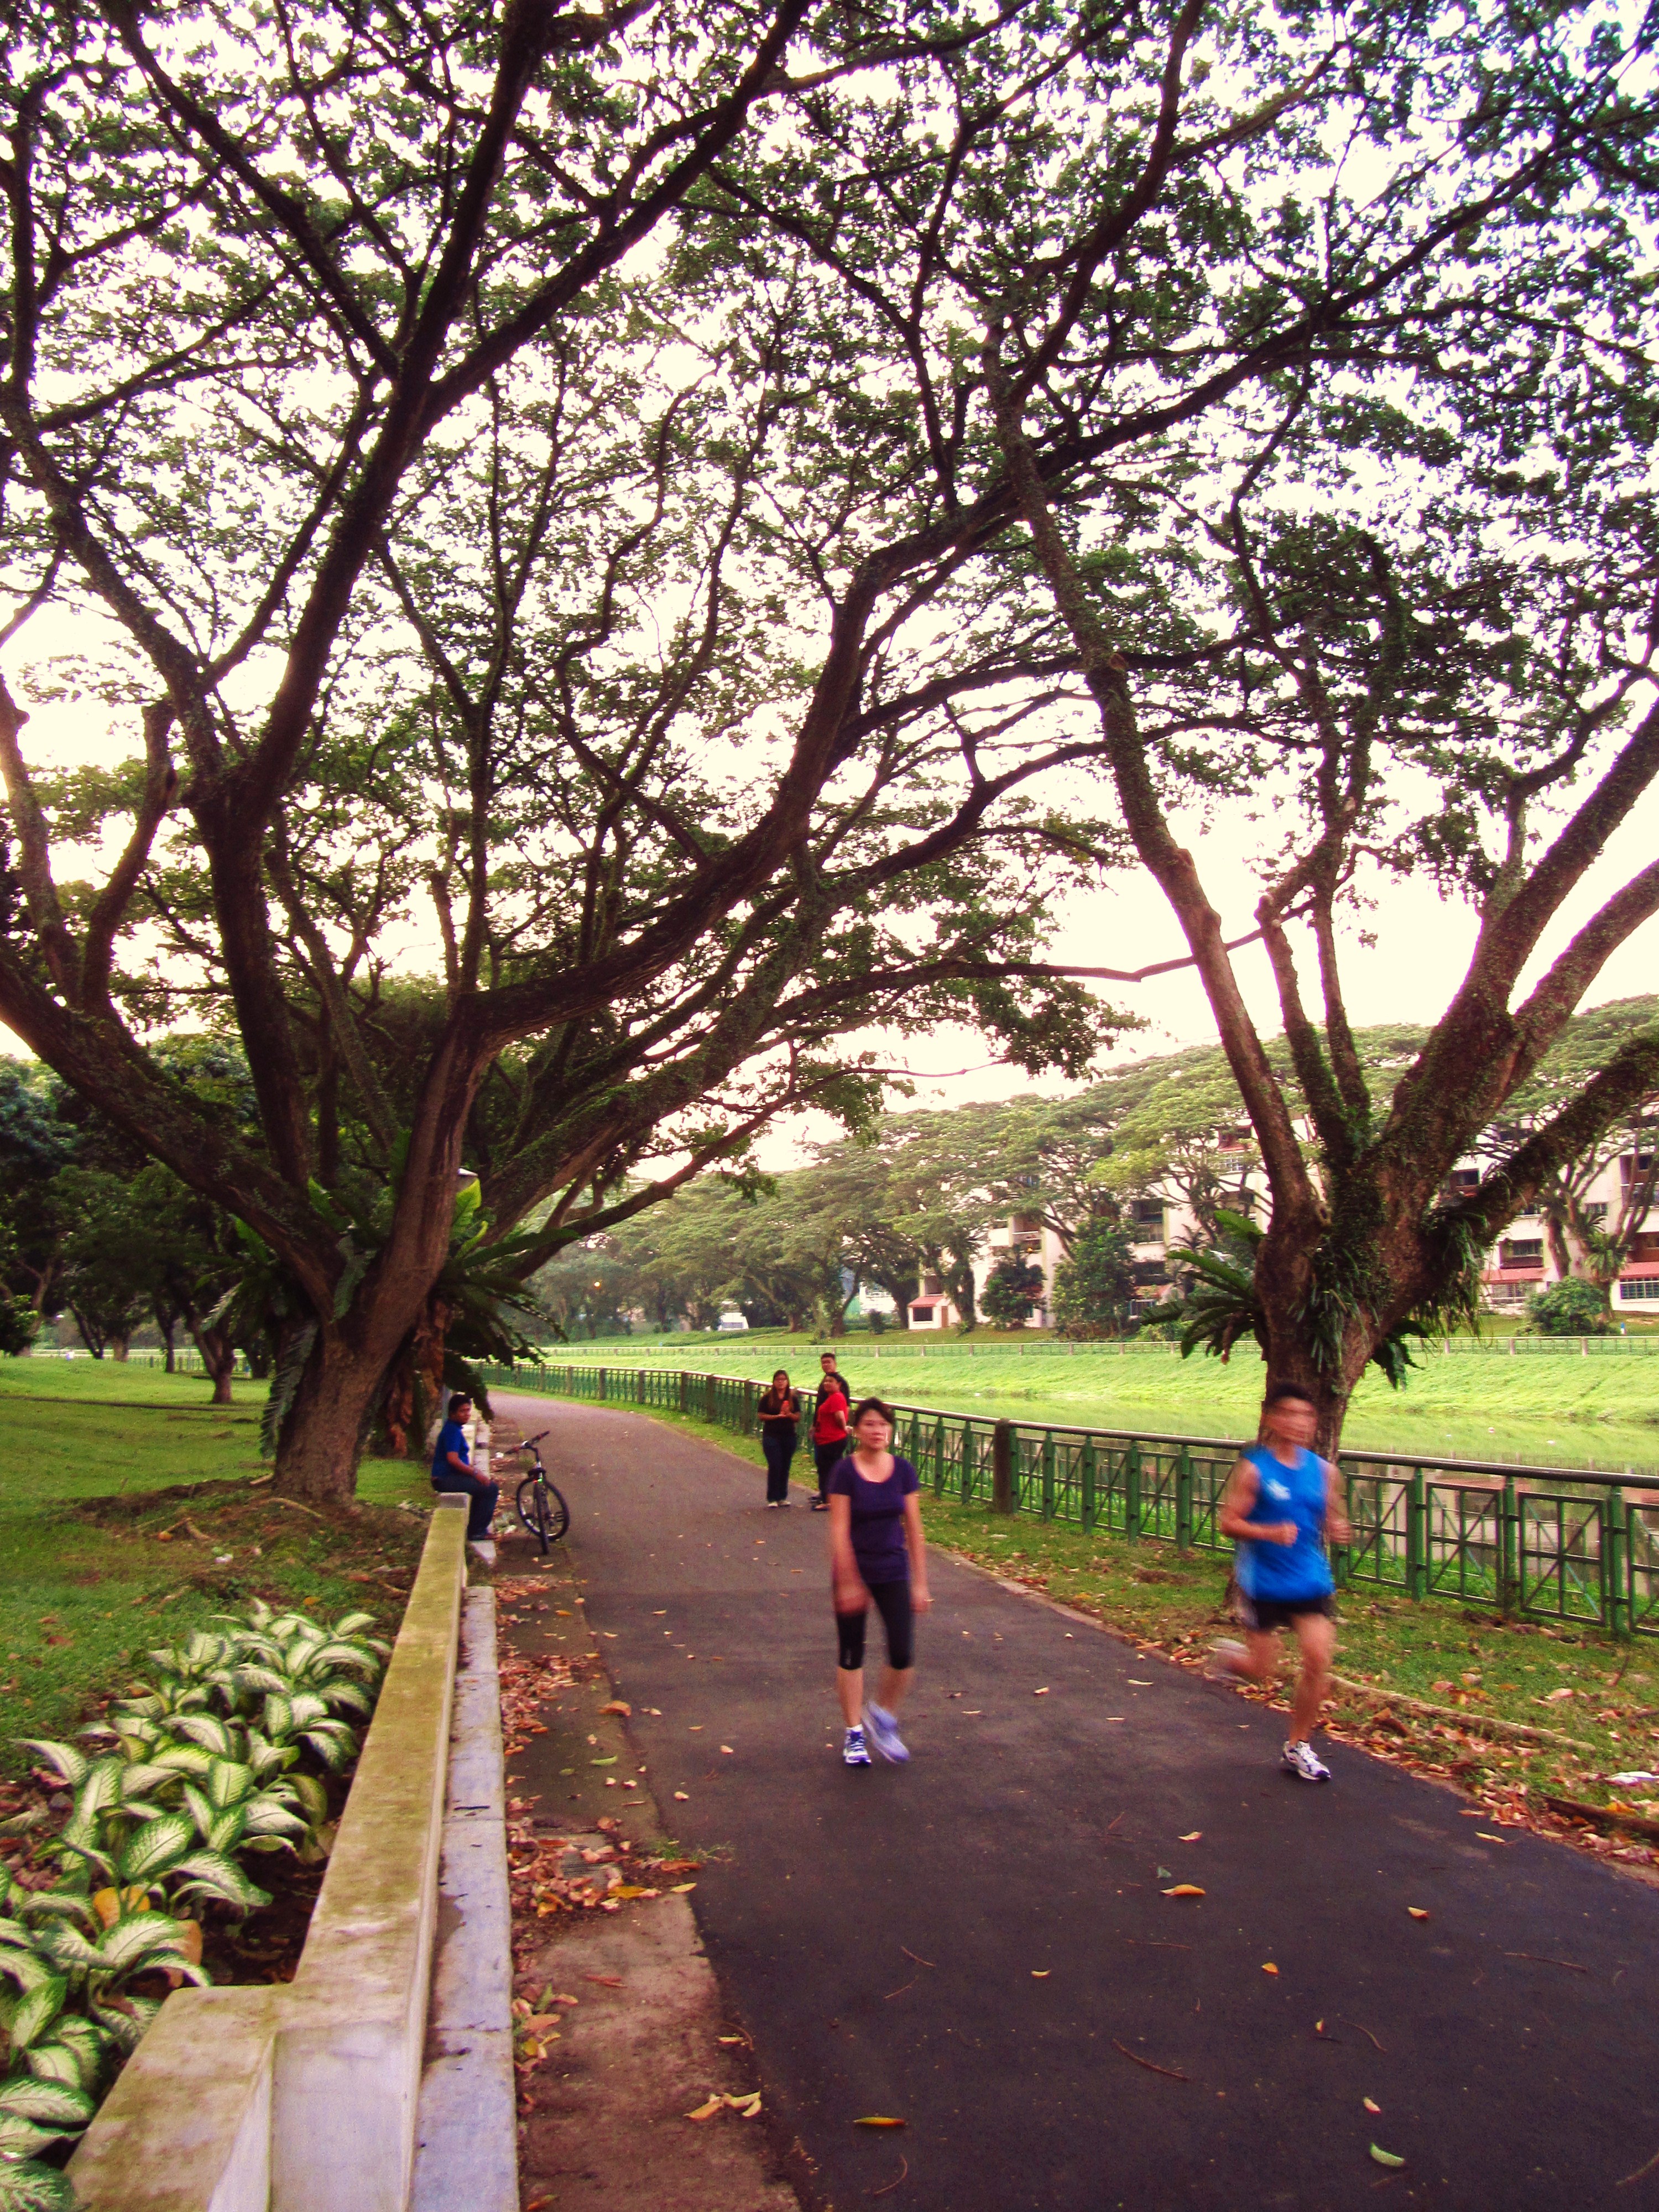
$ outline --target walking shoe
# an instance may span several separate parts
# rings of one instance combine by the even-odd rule
[[[843,1747],[843,1763],[848,1767],[867,1767],[872,1764],[862,1727],[855,1724],[846,1728]]]
[[[1204,1672],[1207,1679],[1230,1680],[1241,1680],[1241,1664],[1248,1656],[1247,1646],[1239,1642],[1229,1639],[1218,1643],[1206,1664]]]
[[[1283,1750],[1283,1763],[1285,1769],[1308,1783],[1323,1783],[1330,1780],[1330,1771],[1317,1756],[1308,1741],[1285,1741]]]
[[[811,1503],[810,1510],[814,1512],[822,1512],[829,1510],[828,1499],[820,1498],[814,1499]]]
[[[907,1762],[909,1757],[908,1749],[899,1736],[894,1715],[872,1703],[866,1707],[866,1720],[878,1752],[887,1762],[897,1764]]]

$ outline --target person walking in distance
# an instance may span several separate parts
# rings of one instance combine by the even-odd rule
[[[829,1485],[832,1594],[838,1638],[838,1690],[845,1726],[843,1763],[854,1767],[870,1765],[865,1723],[880,1756],[896,1764],[910,1756],[896,1729],[896,1712],[914,1672],[914,1618],[930,1607],[916,1470],[908,1460],[892,1454],[893,1413],[879,1399],[866,1398],[852,1417],[853,1450],[831,1470]],[[878,1698],[864,1709],[864,1656],[867,1609],[872,1601],[882,1617],[888,1653]]]
[[[823,1376],[817,1393],[811,1437],[818,1482],[818,1494],[812,1503],[812,1511],[826,1511],[829,1506],[829,1479],[832,1470],[850,1448],[850,1406],[845,1382],[833,1364],[834,1354],[827,1354]]]
[[[461,1492],[469,1498],[468,1540],[488,1541],[500,1489],[499,1483],[482,1479],[471,1464],[465,1425],[473,1412],[471,1400],[464,1393],[456,1393],[449,1398],[447,1420],[438,1437],[431,1468],[431,1484],[435,1492]]]
[[[768,1476],[766,1503],[769,1508],[787,1507],[789,1468],[798,1445],[798,1425],[803,1411],[800,1394],[792,1389],[787,1370],[780,1370],[774,1374],[770,1389],[758,1400],[757,1410]]]
[[[1284,1768],[1308,1783],[1328,1782],[1330,1771],[1312,1748],[1311,1737],[1328,1690],[1335,1641],[1333,1597],[1334,1582],[1325,1549],[1326,1538],[1346,1543],[1352,1534],[1343,1504],[1340,1471],[1310,1450],[1318,1427],[1316,1409],[1308,1395],[1291,1383],[1271,1385],[1263,1403],[1261,1442],[1243,1450],[1230,1474],[1221,1503],[1217,1528],[1237,1544],[1237,1579],[1245,1606],[1246,1644],[1222,1643],[1213,1656],[1211,1672],[1271,1686],[1278,1676],[1280,1632],[1291,1628],[1300,1646],[1301,1672],[1293,1696],[1291,1734],[1283,1748]]]

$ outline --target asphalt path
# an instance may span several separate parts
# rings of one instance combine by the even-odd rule
[[[1457,1796],[1339,1744],[1328,1748],[1334,1783],[1316,1789],[1280,1774],[1279,1717],[936,1553],[905,1729],[911,1764],[851,1771],[841,1765],[824,1524],[798,1486],[791,1511],[764,1510],[763,1472],[642,1415],[540,1400],[503,1402],[527,1428],[551,1425],[546,1462],[572,1504],[574,1565],[666,1830],[703,1861],[692,1903],[729,2005],[752,2038],[770,2114],[797,2142],[807,2199],[845,2211],[877,2196],[895,2212],[1156,2212],[1156,2207],[1345,2209],[1389,2201],[1509,2211],[1659,2208],[1659,1893],[1539,1837],[1493,1830]],[[903,2119],[902,2130],[855,2126],[871,2114]]]

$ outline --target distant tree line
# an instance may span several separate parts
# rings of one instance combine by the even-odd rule
[[[1223,1049],[1206,1046],[1133,1062],[1072,1097],[881,1116],[865,1138],[819,1145],[807,1165],[773,1176],[708,1176],[655,1208],[564,1254],[534,1280],[540,1302],[571,1336],[615,1330],[633,1310],[655,1328],[713,1328],[721,1310],[737,1306],[751,1323],[840,1333],[860,1283],[890,1295],[901,1328],[924,1276],[939,1279],[967,1326],[1019,1326],[1043,1297],[1042,1272],[1018,1250],[994,1267],[976,1297],[973,1269],[991,1231],[1014,1218],[1051,1231],[1065,1253],[1054,1285],[1054,1322],[1065,1332],[1093,1335],[1127,1328],[1137,1301],[1191,1281],[1200,1254],[1221,1252],[1261,1203],[1261,1158]],[[1589,1288],[1573,1310],[1601,1308],[1654,1206],[1659,1102],[1635,1107],[1544,1183],[1536,1203],[1561,1272]],[[1490,1136],[1489,1151],[1514,1144],[1530,1118],[1553,1115],[1621,1042],[1659,1017],[1659,999],[1644,995],[1590,1010],[1573,1020]],[[1357,1031],[1354,1046],[1381,1100],[1422,1050],[1424,1030],[1395,1024]],[[1606,1216],[1589,1213],[1585,1193],[1612,1161],[1627,1152],[1638,1164]],[[1132,1261],[1133,1245],[1163,1239],[1167,1212],[1191,1219],[1160,1267]],[[1268,1056],[1294,1092],[1288,1049],[1275,1039]],[[1304,1133],[1310,1173],[1321,1172],[1317,1140]]]

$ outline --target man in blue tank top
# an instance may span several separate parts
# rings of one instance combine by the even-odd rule
[[[1278,1674],[1280,1632],[1290,1627],[1297,1637],[1303,1665],[1292,1700],[1291,1732],[1282,1753],[1285,1769],[1308,1783],[1328,1782],[1329,1772],[1310,1741],[1328,1691],[1334,1647],[1334,1579],[1324,1547],[1327,1536],[1345,1543],[1352,1534],[1343,1505],[1340,1472],[1310,1449],[1318,1428],[1315,1406],[1293,1383],[1271,1385],[1264,1399],[1261,1443],[1244,1449],[1231,1471],[1221,1503],[1217,1527],[1237,1542],[1236,1578],[1245,1605],[1246,1644],[1224,1643],[1217,1648],[1212,1670],[1272,1686]]]

